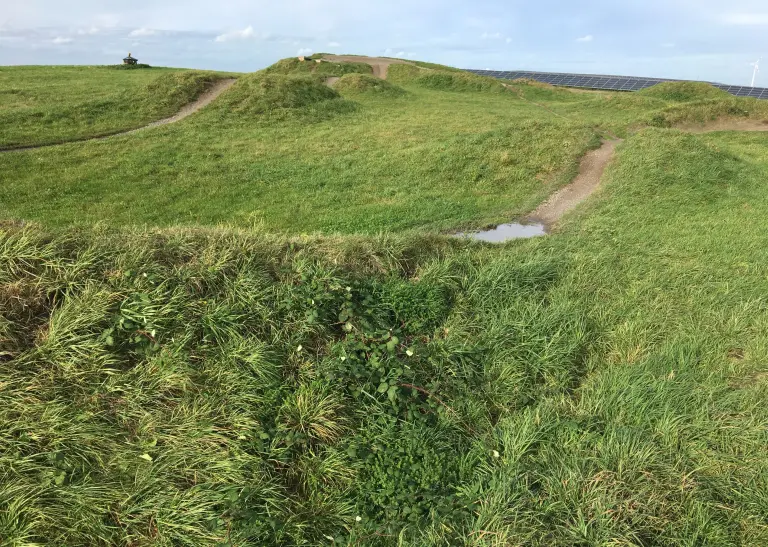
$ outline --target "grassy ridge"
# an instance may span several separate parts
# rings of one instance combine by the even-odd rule
[[[301,61],[297,58],[288,58],[279,61],[262,71],[268,74],[280,74],[284,75],[297,74],[310,74],[325,77],[339,77],[349,74],[372,74],[373,70],[369,64],[363,63],[343,63],[324,61],[318,64],[313,60]]]
[[[726,92],[709,84],[701,82],[663,82],[637,92],[641,95],[674,102],[686,102],[694,100],[721,99],[733,98],[733,96]]]
[[[211,72],[164,69],[117,71],[102,67],[81,68],[5,67],[0,70],[0,97],[9,99],[0,101],[0,149],[65,142],[132,129],[173,114],[200,94],[223,75]]]
[[[321,79],[302,75],[281,75],[265,73],[255,73],[241,78],[211,109],[212,113],[232,118],[236,116],[243,120],[248,119],[255,121],[262,115],[293,109],[307,108],[319,103],[339,98],[339,94],[324,84]]]
[[[364,93],[342,99],[312,76],[257,74],[245,77],[210,106],[184,122],[127,137],[7,155],[0,167],[0,215],[12,218],[36,219],[55,226],[104,220],[120,224],[143,223],[162,225],[229,222],[243,226],[261,220],[273,229],[306,232],[318,230],[372,233],[414,228],[447,229],[498,222],[526,212],[572,176],[584,151],[598,142],[589,125],[556,119],[519,99],[514,93],[438,92],[411,85],[405,98],[394,98],[388,94]]]

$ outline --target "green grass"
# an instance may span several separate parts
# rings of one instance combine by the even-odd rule
[[[348,74],[372,74],[373,70],[369,64],[363,63],[341,63],[324,61],[318,64],[312,59],[301,61],[297,58],[286,58],[266,68],[263,72],[270,74],[280,74],[284,75],[297,74],[310,74],[327,77],[334,76],[339,77]]]
[[[217,73],[171,69],[131,70],[113,70],[109,67],[0,67],[0,149],[66,142],[129,130],[172,115],[206,89],[210,84],[225,76]]]
[[[214,105],[184,122],[127,137],[3,155],[0,217],[8,219],[0,228],[0,543],[12,545],[361,545],[382,546],[765,545],[768,541],[768,377],[767,236],[762,220],[768,213],[768,151],[763,134],[730,132],[697,135],[647,126],[650,118],[686,107],[663,98],[556,90],[516,82],[511,90],[456,89],[454,78],[441,89],[400,81],[407,94],[393,98],[377,92],[336,94],[313,75],[246,76]],[[441,237],[431,231],[523,213],[566,180],[601,128],[626,134],[598,192],[548,237],[490,246]],[[686,106],[726,112],[731,100],[693,100]],[[735,99],[751,119],[760,119],[760,105]],[[189,223],[160,229],[117,225]]]
[[[333,86],[336,91],[343,95],[353,95],[371,93],[377,95],[385,95],[393,97],[403,96],[406,92],[402,88],[387,81],[367,75],[361,74],[348,74],[341,77]]]
[[[686,102],[694,100],[717,99],[725,99],[733,97],[730,94],[709,84],[700,82],[663,82],[642,90],[636,93],[644,96],[651,97],[674,102]]]
[[[261,220],[273,229],[309,233],[317,230],[372,233],[414,228],[448,229],[499,222],[527,212],[551,192],[571,178],[584,151],[598,143],[595,132],[587,125],[562,121],[517,98],[514,93],[463,93],[410,87],[405,97],[366,93],[347,99],[336,99],[336,92],[301,76],[257,75],[246,77],[211,106],[181,123],[110,140],[5,155],[0,170],[0,214],[5,217],[32,219],[54,226],[108,220],[113,223],[162,225],[227,223],[245,226]],[[290,86],[291,94],[278,94]]]

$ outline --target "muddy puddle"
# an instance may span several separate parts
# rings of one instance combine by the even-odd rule
[[[502,243],[510,240],[537,237],[546,235],[546,229],[543,224],[535,223],[527,224],[511,223],[500,225],[493,229],[484,231],[460,233],[454,235],[455,237],[468,238],[473,240],[494,243]]]

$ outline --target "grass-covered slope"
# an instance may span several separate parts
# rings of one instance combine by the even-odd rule
[[[685,102],[701,100],[720,99],[732,98],[730,94],[709,84],[701,82],[684,82],[663,82],[637,92],[641,95],[674,102]]]
[[[11,545],[309,545],[433,546],[766,545],[768,513],[768,342],[768,235],[761,222],[768,214],[768,152],[764,134],[723,133],[700,135],[647,127],[655,117],[697,113],[759,121],[764,103],[719,98],[681,102],[638,94],[580,93],[515,82],[502,88],[433,66],[399,68],[389,71],[405,98],[374,91],[340,94],[324,85],[327,76],[289,69],[248,75],[195,117],[131,136],[0,155],[0,543]],[[606,128],[626,136],[595,195],[547,237],[490,247],[429,234],[439,229],[504,220],[528,211],[574,174],[580,158]],[[358,88],[371,83],[365,75],[341,78]],[[298,236],[314,231],[379,234]],[[117,225],[191,225],[153,229]],[[414,227],[423,233],[395,234]]]
[[[433,237],[282,238],[261,231],[211,230],[119,231],[103,229],[58,232],[7,226],[0,235],[0,420],[0,536],[8,543],[201,545],[223,543],[243,545],[512,545],[688,544],[759,545],[766,543],[766,409],[766,235],[756,220],[768,213],[765,188],[767,157],[762,135],[693,135],[649,129],[622,144],[602,193],[556,236],[489,249]]]
[[[297,58],[287,58],[279,61],[263,70],[267,74],[281,74],[285,75],[294,74],[311,74],[326,77],[340,77],[347,74],[372,74],[373,70],[370,64],[346,62],[345,63],[324,61],[318,63],[313,59],[309,59],[302,61]]]
[[[414,85],[424,88],[437,91],[447,91],[470,92],[485,91],[504,92],[504,87],[499,80],[462,71],[433,69],[407,64],[394,64],[389,67],[387,79],[395,84],[406,85]]]
[[[486,468],[496,465],[502,441],[492,439],[500,416],[524,407],[539,394],[567,390],[573,385],[589,336],[583,315],[566,304],[545,302],[557,280],[557,266],[546,260],[486,267],[470,256],[439,260],[455,244],[433,239],[283,241],[257,232],[72,233],[55,236],[12,228],[1,232],[0,301],[0,446],[0,538],[13,545],[43,542],[83,545],[158,542],[165,544],[311,545],[365,541],[372,535],[404,535],[418,541],[430,527],[447,539],[466,537],[481,507],[475,490],[491,483]],[[496,307],[477,308],[505,279],[507,304],[517,311],[512,319]],[[496,324],[477,337],[479,325],[495,318]],[[551,330],[560,332],[553,340],[540,335]]]
[[[386,93],[357,93],[342,99],[317,75],[258,73],[243,77],[208,107],[182,123],[100,142],[84,143],[5,155],[0,166],[0,213],[7,218],[35,219],[52,226],[108,220],[116,224],[148,223],[155,225],[230,223],[246,226],[261,220],[272,229],[308,232],[319,230],[372,233],[412,228],[447,229],[498,222],[529,211],[555,188],[570,180],[584,151],[599,141],[590,125],[555,118],[513,93],[438,92],[411,84],[405,101]]]
[[[103,135],[131,129],[174,114],[224,75],[210,72],[163,69],[135,70],[112,70],[108,67],[0,67],[0,149],[64,142]]]
[[[229,118],[237,117],[242,121],[257,122],[267,114],[273,114],[292,110],[310,108],[319,103],[340,98],[338,93],[324,84],[322,80],[308,75],[285,75],[265,73],[255,73],[240,78],[210,109],[211,114]]]
[[[388,81],[362,74],[348,74],[341,77],[333,86],[336,91],[344,95],[371,94],[392,97],[397,97],[405,94],[404,90]]]

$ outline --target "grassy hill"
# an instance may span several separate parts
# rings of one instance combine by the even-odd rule
[[[123,67],[68,67],[23,66],[19,67],[0,67],[0,149],[4,149],[72,141],[130,130],[171,115],[200,94],[211,84],[226,75],[212,72],[159,68],[128,70],[117,70]]]
[[[764,134],[733,132],[694,134],[652,126],[657,120],[764,119],[764,103],[735,99],[582,93],[513,81],[508,87],[426,64],[417,71],[394,64],[382,92],[359,70],[324,88],[325,75],[304,69],[249,74],[203,111],[177,124],[114,139],[2,154],[0,166],[0,540],[10,545],[56,544],[77,545],[765,545],[768,513],[768,382],[768,235],[760,222],[768,212],[768,152]],[[580,157],[608,131],[625,136],[597,194],[563,221],[552,236],[489,246],[439,236],[437,230],[478,225],[521,216],[574,176]]]

